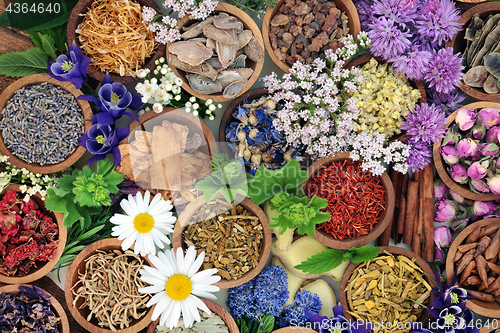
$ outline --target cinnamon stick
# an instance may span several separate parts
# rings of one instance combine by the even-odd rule
[[[402,173],[396,172],[395,179],[395,192],[395,208],[393,216],[393,224],[391,234],[391,236],[394,240],[395,244],[397,244],[398,234],[397,221],[397,217],[400,213],[400,198],[402,194],[403,188],[404,175]]]
[[[433,207],[434,201],[434,167],[431,162],[423,171],[422,178],[422,184],[423,190],[420,198],[423,203],[423,218],[422,225],[423,223],[423,239],[425,246],[424,245],[425,250],[422,255],[423,259],[428,262],[434,262],[434,211]]]
[[[418,218],[418,196],[419,184],[417,181],[409,180],[408,185],[406,205],[405,218],[405,227],[403,235],[403,243],[408,245],[412,243],[414,225],[416,225],[416,221]]]
[[[389,245],[390,240],[392,232],[394,228],[394,222],[396,219],[397,212],[397,208],[395,208],[393,219],[388,225],[384,231],[379,237],[378,244],[378,246],[385,246]],[[398,198],[397,193],[400,187],[399,183],[401,178],[397,175],[400,174],[392,168],[389,173],[389,177],[391,180],[394,190],[395,196],[396,194],[396,199]]]
[[[398,235],[402,235],[404,234],[405,226],[405,221],[406,209],[407,199],[406,201],[407,193],[408,182],[409,178],[407,173],[403,179],[401,197],[400,195],[399,204],[399,211],[397,221],[397,233]]]
[[[416,215],[416,219],[414,222],[413,229],[412,242],[411,240],[412,251],[418,256],[420,256],[421,252],[420,236],[422,231],[422,215],[423,203],[420,199],[420,195],[422,191],[421,171],[414,174],[415,179],[419,181],[418,192],[417,199],[418,211]]]

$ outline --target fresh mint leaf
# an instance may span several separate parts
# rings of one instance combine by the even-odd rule
[[[295,268],[304,272],[312,274],[321,274],[330,270],[340,265],[344,260],[344,251],[336,249],[329,248],[321,252],[310,257],[306,260],[299,264],[295,266]]]
[[[303,192],[299,186],[307,179],[307,171],[300,170],[300,162],[293,160],[287,163],[283,168],[275,170],[270,170],[263,166],[259,167],[254,177],[249,175],[248,178],[249,186],[248,184],[249,191],[248,196],[255,204],[259,205],[284,191],[291,195],[300,196]]]
[[[376,247],[372,245],[365,245],[367,246],[360,247],[358,248],[354,247],[348,250],[353,253],[352,254],[351,261],[354,263],[358,263],[371,260],[378,256],[380,252],[380,247]]]
[[[47,71],[48,61],[47,55],[38,47],[32,47],[32,48],[22,51],[6,53],[0,56],[0,75],[4,75],[10,77],[22,77],[34,74],[44,73]]]
[[[38,32],[28,32],[28,34],[33,43],[37,47],[40,49],[42,49],[42,43]]]
[[[275,321],[275,317],[272,315],[266,315],[262,317],[263,328],[262,328],[264,332],[269,333],[273,330]]]
[[[47,56],[51,57],[54,61],[57,57],[56,52],[55,42],[54,38],[49,35],[45,35],[40,33],[38,33],[42,44],[42,49]]]

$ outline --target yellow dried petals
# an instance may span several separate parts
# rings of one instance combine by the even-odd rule
[[[143,67],[146,59],[150,57],[157,46],[154,40],[154,33],[148,30],[146,24],[142,22],[142,15],[140,5],[128,0],[95,0],[92,4],[81,23],[76,29],[83,53],[91,58],[91,64],[103,72],[115,73],[124,76],[136,76],[134,72]]]
[[[363,76],[363,80],[358,86],[356,91],[348,96],[356,98],[356,105],[360,112],[359,117],[354,122],[356,131],[363,131],[371,134],[377,132],[390,136],[401,133],[399,121],[402,121],[404,116],[415,107],[416,103],[421,96],[420,91],[411,87],[407,78],[394,70],[387,64],[380,64],[373,58],[361,68],[361,73]]]

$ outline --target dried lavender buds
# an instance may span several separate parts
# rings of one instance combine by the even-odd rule
[[[85,301],[78,307],[81,309],[87,307],[92,311],[86,318],[89,322],[93,316],[97,319],[99,326],[108,328],[114,331],[128,327],[134,319],[138,319],[145,315],[147,311],[146,304],[150,298],[149,294],[139,294],[138,289],[148,285],[139,279],[139,271],[143,266],[144,262],[141,257],[128,250],[124,252],[120,250],[114,250],[110,252],[99,251],[85,260],[85,272],[79,272],[79,281],[72,287],[72,291],[75,296],[73,307],[81,297]]]
[[[14,155],[28,163],[34,163],[42,165],[60,163],[76,150],[78,146],[78,138],[84,134],[84,128],[81,110],[75,100],[74,96],[57,86],[44,82],[44,83],[28,86],[17,90],[1,112],[2,116],[0,127],[5,145]]]
[[[202,221],[188,226],[184,232],[184,240],[187,246],[195,246],[198,255],[205,250],[205,257],[203,265],[203,269],[217,268],[220,276],[227,280],[236,279],[249,271],[258,265],[263,237],[263,227],[256,216],[252,216],[240,205],[236,206],[236,216],[230,216],[231,204],[218,199],[199,208],[193,216],[191,221]]]

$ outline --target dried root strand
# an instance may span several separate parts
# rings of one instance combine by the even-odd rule
[[[138,274],[144,263],[140,257],[129,250],[125,252],[115,250],[111,252],[99,251],[85,260],[85,272],[78,272],[79,280],[71,289],[75,297],[73,307],[81,297],[83,301],[79,309],[87,307],[91,311],[87,317],[88,322],[95,316],[100,327],[105,326],[114,331],[128,327],[134,319],[140,319],[146,312],[146,304],[150,298],[150,294],[139,294],[138,289],[148,285],[139,279]]]

